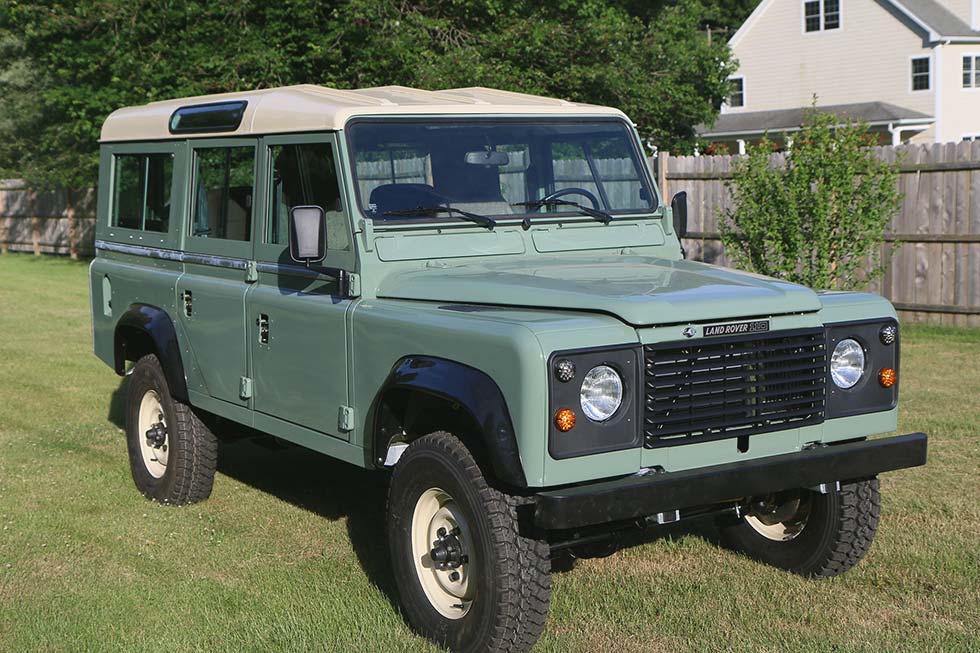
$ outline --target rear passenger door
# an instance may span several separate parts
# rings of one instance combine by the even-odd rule
[[[341,276],[353,270],[354,260],[350,223],[341,198],[335,142],[332,134],[264,137],[261,152],[265,177],[261,182],[263,228],[255,247],[259,280],[247,294],[246,306],[253,377],[255,382],[254,419],[255,427],[274,432],[287,432],[290,425],[349,440],[348,432],[339,425],[341,408],[348,406],[348,388],[346,316],[351,303]],[[327,255],[324,263],[307,268],[291,260],[288,249],[288,218],[291,207],[321,205],[327,216]]]
[[[252,258],[256,157],[256,139],[208,139],[190,142],[189,163],[191,170],[188,202],[190,208],[186,222],[184,273],[178,282],[178,313],[206,387],[197,390],[219,400],[246,407],[251,394],[247,371],[246,327],[244,321],[244,306],[249,262]]]

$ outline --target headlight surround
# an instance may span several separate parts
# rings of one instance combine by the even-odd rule
[[[619,373],[609,365],[596,365],[584,376],[580,392],[580,403],[583,413],[594,422],[604,422],[614,416],[622,404],[623,398],[623,380]]]
[[[831,358],[830,369],[832,380],[837,387],[844,389],[852,388],[860,381],[864,374],[866,363],[864,349],[859,342],[851,338],[846,338],[837,343]]]

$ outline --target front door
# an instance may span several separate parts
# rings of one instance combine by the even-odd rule
[[[178,313],[205,387],[191,389],[240,406],[248,405],[246,330],[243,320],[245,294],[248,287],[246,276],[248,261],[252,257],[254,180],[256,167],[256,140],[213,139],[192,142],[191,153],[190,216],[186,226],[184,273],[177,282]]]
[[[248,338],[255,389],[254,411],[331,436],[348,439],[338,420],[340,409],[348,404],[346,316],[352,302],[344,295],[339,270],[352,270],[353,260],[351,229],[339,192],[335,143],[332,135],[266,137],[261,144],[263,167],[268,173],[263,183],[261,212],[263,228],[255,248],[259,279],[246,296],[246,315],[249,331]],[[288,216],[290,207],[320,205],[327,215],[327,257],[323,264],[305,268],[290,259],[288,249]]]

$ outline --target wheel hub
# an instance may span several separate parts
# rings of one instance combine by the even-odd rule
[[[422,493],[417,502],[412,518],[412,557],[420,584],[432,607],[445,617],[451,619],[459,619],[467,614],[476,595],[479,580],[473,575],[477,568],[474,563],[471,545],[472,539],[471,530],[459,506],[450,494],[439,488],[432,488]]]
[[[434,542],[429,554],[435,568],[441,571],[456,569],[468,562],[468,557],[463,550],[463,545],[459,538],[460,530],[458,526],[447,532],[445,527],[440,527],[437,531],[438,538]]]
[[[154,478],[161,478],[165,474],[169,456],[169,435],[162,401],[160,396],[156,390],[148,389],[143,395],[138,408],[136,430],[141,455],[147,472]]]
[[[147,445],[156,448],[166,447],[165,443],[167,436],[167,428],[164,422],[160,421],[152,424],[145,434]]]
[[[794,539],[805,529],[810,513],[810,493],[792,492],[754,498],[748,505],[749,510],[745,517],[745,522],[763,537],[775,541],[788,541]]]

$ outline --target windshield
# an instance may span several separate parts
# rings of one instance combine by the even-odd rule
[[[649,212],[656,207],[656,197],[652,192],[631,131],[619,120],[574,121],[570,120],[430,120],[425,122],[398,120],[356,121],[348,128],[360,205],[363,213],[377,221],[431,220],[451,217],[434,209],[444,207],[497,218],[549,215],[585,215],[589,210],[606,214]]]

